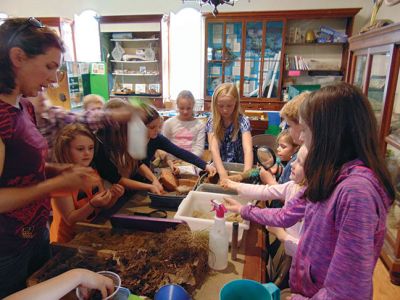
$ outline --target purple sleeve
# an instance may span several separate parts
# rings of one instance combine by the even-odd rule
[[[282,208],[265,208],[263,209],[250,205],[243,206],[241,210],[241,215],[244,219],[256,222],[263,225],[287,228],[292,226],[302,219],[304,215],[307,202],[306,200],[300,198],[303,192],[299,192],[287,205]]]
[[[339,234],[337,240],[334,253],[324,282],[324,287],[315,294],[312,299],[370,299],[372,296],[372,276],[379,253],[374,252],[381,250],[376,244],[383,240],[385,229],[384,225],[385,215],[384,213],[379,216],[379,209],[376,203],[380,197],[376,190],[369,188],[370,184],[359,181],[350,188],[340,192],[337,206],[335,226]]]

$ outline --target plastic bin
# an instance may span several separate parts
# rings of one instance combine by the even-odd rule
[[[177,213],[175,214],[174,219],[185,221],[188,225],[192,231],[201,231],[205,230],[209,231],[214,223],[213,214],[214,216],[215,212],[210,212],[211,206],[211,200],[214,199],[222,201],[227,195],[214,193],[191,191],[187,196],[182,202],[178,209]],[[249,230],[249,222],[244,220],[243,222],[239,223],[238,241],[241,241],[244,230]],[[193,217],[194,210],[205,214],[210,214],[210,218],[197,218]],[[231,241],[232,233],[232,222],[226,221],[226,226],[228,233],[229,237],[229,241]],[[234,195],[228,196],[237,200],[244,205],[248,202]]]

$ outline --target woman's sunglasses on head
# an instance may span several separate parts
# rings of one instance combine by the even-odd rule
[[[42,28],[45,27],[40,21],[33,17],[30,17],[12,34],[7,43],[7,46],[10,48],[12,45],[17,36],[22,32],[31,26],[38,28]]]

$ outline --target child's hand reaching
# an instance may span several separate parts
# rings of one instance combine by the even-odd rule
[[[180,169],[176,166],[174,164],[172,160],[168,160],[167,163],[171,170],[173,174],[174,175],[176,176],[180,174]]]
[[[260,169],[260,177],[261,181],[265,184],[273,185],[277,184],[277,182],[274,175],[268,170],[265,170],[262,166]]]
[[[224,203],[225,208],[232,212],[236,213],[240,213],[242,206],[238,201],[232,198],[226,197],[224,197]]]
[[[164,190],[162,188],[162,191],[159,187],[159,186],[152,184],[150,185],[149,186],[149,192],[150,192],[154,194],[160,195],[162,194]]]
[[[267,227],[268,231],[273,234],[282,242],[286,241],[288,235],[284,229],[280,227]]]
[[[110,190],[103,190],[105,191],[99,192],[93,196],[93,198],[89,201],[92,205],[92,206],[100,208],[108,206],[112,200],[112,195]]]
[[[233,181],[229,179],[225,179],[220,182],[220,183],[222,187],[232,189],[237,190],[238,186],[239,188],[240,183],[238,182]]]
[[[157,192],[151,192],[156,193],[160,195],[160,194],[164,193],[164,189],[162,185],[156,177],[152,182],[152,186],[154,186],[156,188]]]
[[[208,164],[207,163],[205,170],[211,178],[212,177],[217,173],[217,171],[215,167]]]
[[[113,184],[111,188],[110,189],[110,193],[111,191],[112,198],[108,206],[106,207],[108,208],[112,207],[117,201],[124,193],[125,190],[123,186],[118,184]]]

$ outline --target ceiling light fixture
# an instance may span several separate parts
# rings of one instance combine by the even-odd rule
[[[213,14],[214,16],[218,14],[217,6],[220,5],[227,4],[233,6],[236,1],[239,1],[237,0],[182,0],[183,3],[196,2],[197,2],[202,6],[206,4],[208,4],[212,6],[214,6]]]

